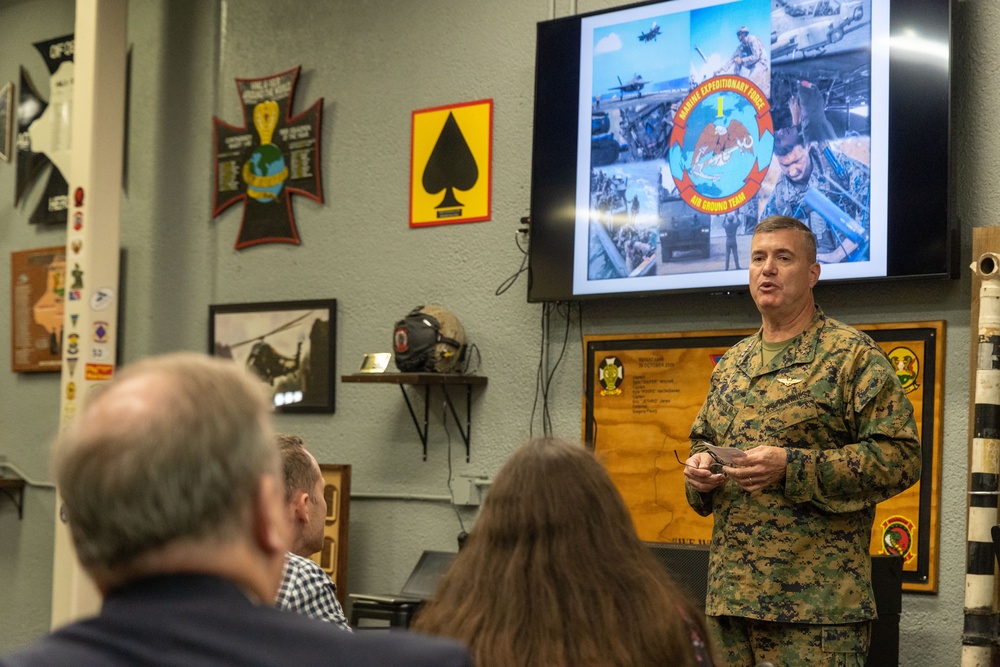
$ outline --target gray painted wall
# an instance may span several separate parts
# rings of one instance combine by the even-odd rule
[[[493,474],[529,432],[543,307],[525,303],[523,280],[501,297],[494,290],[521,265],[514,232],[528,210],[535,21],[615,4],[596,0],[462,2],[457,0],[383,1],[150,0],[132,3],[128,34],[132,52],[125,192],[122,197],[122,244],[128,251],[123,362],[170,350],[206,348],[208,304],[329,297],[338,298],[337,376],[355,371],[364,353],[389,349],[392,324],[416,304],[438,302],[455,310],[481,352],[489,385],[475,397],[472,462],[466,465],[456,430],[442,428],[442,400],[434,394],[428,461],[421,462],[420,445],[398,388],[338,383],[335,415],[279,416],[279,429],[301,433],[321,461],[352,463],[355,492],[446,495],[451,450],[453,474]],[[825,311],[847,322],[947,320],[940,594],[905,596],[901,624],[901,665],[958,664],[962,627],[971,282],[965,270],[960,281],[817,289]],[[259,246],[240,252],[232,250],[240,220],[237,208],[211,219],[212,115],[234,124],[242,120],[234,79],[267,76],[298,65],[303,66],[293,109],[301,111],[323,96],[324,205],[300,198],[294,204],[302,246]],[[493,221],[416,230],[407,227],[411,110],[484,98],[495,99]],[[965,0],[954,5],[953,202],[962,227],[962,261],[970,263],[972,227],[994,225],[1000,142],[992,132],[1000,49],[993,35],[1000,26],[1000,2]],[[422,549],[453,549],[461,520],[468,529],[475,514],[440,502],[355,500],[351,506],[349,591],[397,590]],[[0,497],[0,654],[24,644],[47,630],[50,608],[54,493],[28,489],[24,520]],[[680,297],[587,303],[583,309],[583,333],[642,332],[753,327],[759,322],[750,299]],[[58,376],[0,373],[0,453],[34,479],[48,479],[48,442],[58,426]],[[31,43],[73,31],[73,3],[66,0],[0,0],[0,82],[16,80],[23,63],[47,98],[44,68]],[[26,221],[35,200],[14,208],[14,165],[0,166],[0,276],[9,275],[9,251],[63,244],[63,230],[33,228]],[[580,438],[581,351],[575,316],[567,353],[555,375],[550,401],[554,432],[570,439]],[[553,315],[553,357],[558,351],[565,319]],[[0,307],[0,332],[10,332],[9,309]]]

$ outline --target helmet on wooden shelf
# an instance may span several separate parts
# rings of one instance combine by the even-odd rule
[[[465,359],[466,341],[464,327],[458,319],[450,310],[438,305],[417,306],[395,325],[393,339],[394,360],[398,369],[403,372],[437,372],[441,373],[458,372],[459,364]]]

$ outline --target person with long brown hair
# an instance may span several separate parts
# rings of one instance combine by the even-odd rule
[[[518,667],[541,665],[556,667],[625,666],[687,666],[712,664],[701,614],[688,602],[637,535],[622,498],[599,461],[585,448],[555,439],[535,439],[520,448],[499,471],[466,544],[444,576],[434,597],[422,608],[411,627],[416,631],[455,638],[467,644],[478,667]]]

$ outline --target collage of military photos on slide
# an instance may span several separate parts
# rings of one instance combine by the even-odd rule
[[[836,271],[880,260],[885,216],[872,216],[870,167],[887,149],[873,144],[873,126],[888,123],[870,110],[885,108],[886,91],[872,88],[873,74],[887,78],[888,56],[872,50],[873,34],[888,33],[888,16],[873,16],[871,0],[765,0],[720,4],[706,0],[701,8],[672,10],[669,3],[639,9],[627,15],[598,16],[584,22],[580,88],[581,92],[575,258],[587,281],[630,280],[652,289],[676,287],[660,281],[715,274],[723,285],[740,283],[735,275],[719,273],[748,269],[750,238],[757,221],[772,214],[788,215],[807,222],[817,236],[818,260]]]

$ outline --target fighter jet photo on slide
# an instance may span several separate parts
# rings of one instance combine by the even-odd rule
[[[642,32],[638,37],[640,42],[646,42],[655,41],[657,37],[661,34],[661,27],[654,21],[649,31]]]
[[[634,77],[627,82],[623,83],[620,77],[617,77],[620,85],[609,88],[612,90],[617,90],[621,91],[621,99],[624,99],[626,93],[636,93],[638,98],[642,96],[641,92],[643,88],[648,82],[644,80],[640,74],[635,74]]]

